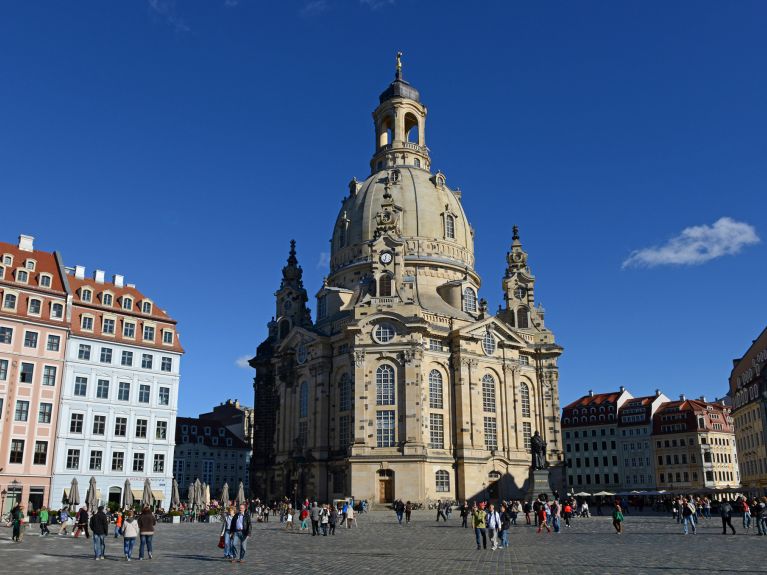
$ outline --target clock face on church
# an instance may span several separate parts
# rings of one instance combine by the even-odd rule
[[[518,299],[523,299],[525,296],[527,291],[525,288],[521,287],[517,287],[514,291],[514,296]]]
[[[393,257],[392,253],[387,251],[380,254],[379,259],[382,264],[386,265],[392,262],[393,258]]]

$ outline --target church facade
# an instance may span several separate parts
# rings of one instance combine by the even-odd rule
[[[515,226],[502,285],[504,303],[494,315],[479,296],[480,278],[474,268],[474,233],[462,205],[461,191],[448,187],[444,173],[431,171],[430,151],[426,144],[426,109],[417,90],[403,78],[399,61],[394,80],[382,94],[374,113],[375,149],[365,181],[352,180],[332,231],[330,271],[316,295],[316,316],[312,318],[293,241],[277,292],[275,314],[250,366],[256,369],[254,432],[251,483],[254,494],[267,499],[315,497],[325,500],[350,496],[375,502],[512,497],[525,495],[530,479],[530,442],[535,430],[545,439],[554,488],[561,477],[562,447],[559,422],[558,359],[562,349],[544,323],[543,307],[535,305],[535,280]]]

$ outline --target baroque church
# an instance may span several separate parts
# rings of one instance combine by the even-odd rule
[[[255,422],[251,478],[252,492],[265,499],[315,497],[325,501],[351,496],[375,503],[453,499],[522,497],[530,487],[531,437],[537,430],[545,440],[553,487],[559,485],[563,458],[559,423],[558,358],[562,350],[545,324],[543,307],[535,305],[535,279],[515,225],[502,284],[504,304],[492,315],[479,293],[481,281],[474,267],[474,232],[463,208],[461,192],[448,186],[444,173],[431,171],[430,151],[426,144],[426,109],[416,88],[404,80],[398,54],[395,80],[382,92],[373,115],[376,142],[367,179],[351,181],[333,228],[329,274],[316,294],[316,317],[311,315],[293,241],[276,298],[275,314],[251,364],[255,371]]]

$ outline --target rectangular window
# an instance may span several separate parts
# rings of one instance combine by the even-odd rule
[[[82,316],[81,319],[81,326],[82,330],[87,331],[93,331],[93,318],[89,316]]]
[[[129,351],[122,351],[121,360],[121,365],[126,366],[132,366],[133,364],[133,352]]]
[[[17,296],[14,294],[6,293],[3,301],[3,305],[4,309],[16,310]]]
[[[113,452],[112,457],[112,462],[111,467],[112,471],[123,471],[124,465],[124,452]]]
[[[24,347],[29,348],[37,348],[38,338],[39,333],[35,332],[27,331],[29,332],[25,332]]]
[[[163,343],[168,344],[173,344],[173,332],[169,330],[163,330]]]
[[[10,344],[12,341],[13,332],[13,328],[7,327],[0,327],[0,344]]]
[[[132,467],[133,472],[144,472],[145,453],[135,453],[133,457],[133,469]]]
[[[159,405],[165,406],[169,405],[170,395],[170,388],[166,387],[159,387],[158,398]]]
[[[112,348],[102,347],[100,354],[100,363],[112,363]]]
[[[75,377],[74,390],[73,395],[83,397],[87,395],[87,377],[78,376]]]
[[[90,360],[91,354],[91,346],[87,344],[79,344],[78,353],[78,359],[85,360]]]
[[[142,354],[142,360],[141,367],[144,369],[152,369],[153,360],[153,356],[150,354]]]
[[[55,386],[57,370],[57,366],[49,366],[45,365],[43,369],[42,385],[47,386]]]
[[[339,440],[341,448],[346,448],[351,442],[351,415],[342,415],[339,419]]]
[[[106,419],[106,415],[95,415],[93,423],[93,435],[105,435]]]
[[[531,449],[531,437],[532,439],[531,422],[523,422],[523,433],[524,443],[525,449]]]
[[[0,381],[5,381],[7,380],[8,372],[8,360],[2,359],[0,359]]]
[[[120,401],[130,401],[130,382],[119,382],[118,387],[118,395],[117,399]]]
[[[297,440],[299,445],[304,447],[307,445],[308,437],[308,421],[299,421],[298,436]]]
[[[165,454],[155,454],[153,462],[153,471],[157,473],[163,473],[165,465]]]
[[[145,419],[136,419],[136,432],[135,436],[138,438],[147,438],[147,433],[148,421]]]
[[[102,334],[115,334],[115,320],[111,319],[105,318],[102,324]]]
[[[430,416],[430,447],[434,449],[444,449],[444,422],[442,414],[436,414],[432,413]]]
[[[144,384],[140,384],[139,389],[138,401],[141,403],[150,403],[150,385]]]
[[[146,341],[154,341],[155,333],[155,328],[151,326],[144,326],[143,333],[143,340]]]
[[[102,464],[102,451],[98,450],[91,450],[90,455],[89,470],[101,470]]]
[[[156,439],[163,440],[167,439],[167,421],[158,421],[156,424]]]
[[[376,429],[377,447],[391,447],[395,446],[395,413],[392,409],[385,411],[380,411],[376,412]]]
[[[20,439],[12,439],[11,444],[9,462],[11,464],[19,464],[23,463],[23,457],[25,441]]]
[[[35,446],[33,458],[33,464],[38,465],[44,465],[47,463],[47,459],[48,441],[36,441]]]
[[[116,417],[115,424],[114,435],[118,437],[125,437],[127,434],[127,417]]]
[[[17,400],[16,405],[14,417],[14,421],[20,422],[24,422],[28,421],[29,408],[30,402],[25,400]]]
[[[109,391],[110,383],[108,380],[100,379],[97,380],[97,384],[96,397],[99,399],[109,399]]]
[[[123,328],[123,337],[131,339],[135,338],[135,323],[125,322]]]
[[[52,413],[52,409],[53,405],[50,403],[39,403],[38,419],[38,423],[42,423],[47,424],[51,423]]]
[[[75,470],[79,469],[80,453],[80,449],[68,449],[67,454],[66,468],[71,470]]]
[[[498,449],[497,438],[497,423],[495,417],[490,417],[484,416],[485,449],[494,451]]]
[[[46,347],[47,351],[58,352],[60,349],[60,342],[61,338],[57,335],[48,335],[47,341],[47,345]]]
[[[70,433],[77,433],[80,434],[83,430],[84,414],[75,413],[71,414],[70,425]]]
[[[29,299],[29,305],[28,310],[31,315],[41,315],[41,310],[42,304],[39,299]]]
[[[170,357],[163,356],[161,359],[161,371],[167,372],[171,372],[172,370],[172,358]]]
[[[21,368],[19,376],[19,381],[22,383],[32,383],[34,376],[34,364],[24,362],[21,364]]]
[[[55,319],[61,319],[63,316],[64,306],[59,303],[53,303],[51,307],[51,317]]]

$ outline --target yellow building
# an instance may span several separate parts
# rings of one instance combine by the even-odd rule
[[[394,80],[381,95],[373,116],[375,128],[371,173],[364,181],[352,180],[332,229],[330,273],[317,294],[317,314],[313,321],[293,245],[276,298],[276,312],[267,337],[250,363],[255,369],[255,427],[252,483],[254,493],[262,497],[318,497],[325,500],[348,495],[374,502],[389,502],[396,498],[418,501],[441,498],[521,496],[529,486],[530,438],[537,430],[548,443],[548,458],[555,468],[555,489],[561,479],[562,450],[559,425],[558,358],[562,351],[545,325],[543,308],[535,305],[535,280],[515,227],[502,285],[505,305],[492,315],[479,295],[481,280],[474,267],[474,235],[458,189],[449,187],[444,174],[431,171],[431,153],[426,144],[426,106],[398,68]]]

